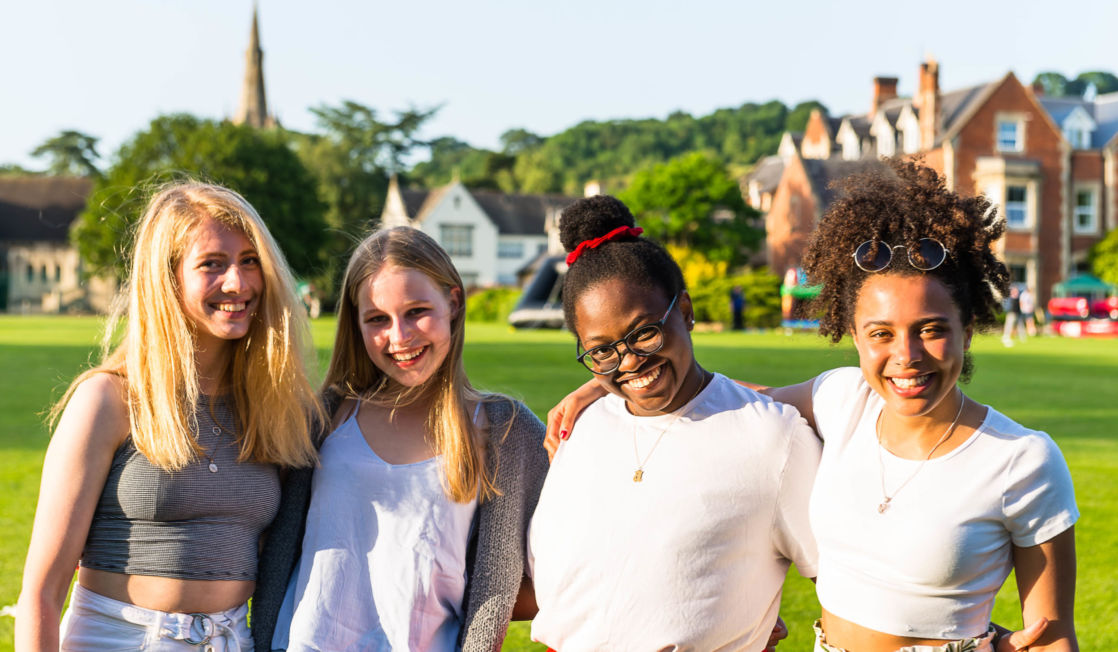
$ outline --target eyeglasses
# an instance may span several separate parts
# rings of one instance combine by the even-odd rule
[[[640,357],[650,356],[658,352],[664,345],[663,325],[677,302],[678,294],[672,300],[662,318],[657,322],[635,328],[623,338],[611,343],[594,347],[578,355],[576,359],[592,372],[601,375],[611,374],[618,369],[622,360],[622,355],[617,346],[624,343],[626,351]],[[581,351],[581,344],[576,341],[576,351]]]
[[[928,271],[938,268],[946,259],[949,252],[943,244],[933,238],[922,238],[907,247],[903,245],[893,246],[879,240],[868,240],[859,245],[853,253],[854,262],[863,271],[872,273],[881,271],[889,267],[895,249],[906,249],[910,265],[914,268],[921,271]]]

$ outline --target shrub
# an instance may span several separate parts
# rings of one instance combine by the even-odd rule
[[[466,302],[466,321],[491,322],[506,322],[521,293],[519,289],[513,288],[491,288],[477,291],[469,295]]]

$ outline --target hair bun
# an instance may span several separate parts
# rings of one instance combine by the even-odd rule
[[[583,241],[600,237],[619,227],[626,226],[630,227],[635,226],[635,219],[626,205],[615,197],[607,195],[599,195],[578,200],[563,210],[559,223],[560,239],[566,251],[571,252]]]

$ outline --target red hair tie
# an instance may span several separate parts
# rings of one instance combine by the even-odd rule
[[[567,255],[566,259],[567,265],[572,265],[585,250],[596,248],[604,243],[618,238],[627,235],[635,237],[643,233],[643,229],[639,227],[620,226],[614,229],[602,236],[579,243],[576,248]]]

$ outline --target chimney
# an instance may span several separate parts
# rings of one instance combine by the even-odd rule
[[[919,109],[920,143],[920,149],[925,150],[930,149],[934,144],[936,136],[941,127],[939,113],[939,102],[940,98],[938,64],[933,57],[928,56],[925,62],[920,65],[918,91],[913,101],[914,108]]]
[[[872,119],[882,104],[886,101],[897,97],[897,88],[898,78],[894,77],[883,77],[879,76],[874,78],[873,100],[869,116]]]

